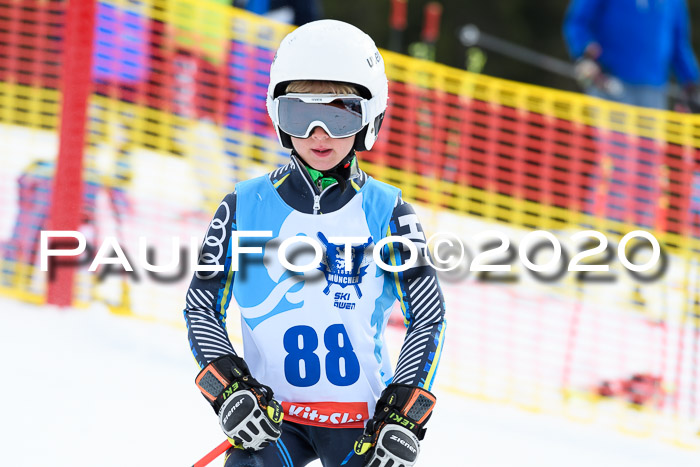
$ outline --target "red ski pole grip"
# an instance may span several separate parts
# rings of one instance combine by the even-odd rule
[[[405,30],[407,23],[407,0],[392,0],[391,5],[391,9],[390,24],[392,29],[401,31]]]
[[[440,22],[442,10],[442,5],[437,2],[430,2],[425,6],[424,13],[424,26],[422,32],[422,38],[424,42],[430,43],[434,43],[439,36],[440,30]]]
[[[207,454],[201,459],[194,464],[193,467],[204,467],[206,466],[232,446],[228,439],[227,439]]]

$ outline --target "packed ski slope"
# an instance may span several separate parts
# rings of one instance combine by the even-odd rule
[[[25,304],[2,298],[0,304],[0,350],[4,356],[4,374],[0,388],[1,438],[0,466],[190,466],[223,439],[215,416],[193,383],[197,367],[189,352],[184,326],[180,327],[113,315],[97,306],[89,310],[62,310]],[[435,389],[439,402],[423,446],[418,466],[538,466],[592,466],[679,467],[699,465],[699,454],[657,441],[632,437],[597,426],[579,424],[557,417],[534,414],[495,404],[477,402],[440,389],[439,380]],[[211,465],[223,465],[220,458]]]

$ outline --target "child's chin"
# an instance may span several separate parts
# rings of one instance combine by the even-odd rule
[[[319,161],[317,157],[313,162],[310,162],[311,167],[319,171],[323,171],[331,169],[333,166],[332,161],[328,160],[321,160]]]

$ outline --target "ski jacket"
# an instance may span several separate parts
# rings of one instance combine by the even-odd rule
[[[630,84],[660,86],[667,85],[671,70],[681,84],[700,82],[700,74],[690,41],[689,15],[685,0],[572,0],[565,17],[563,32],[571,56],[575,59],[580,58],[589,44],[597,41],[603,51],[598,60],[605,71]]]
[[[185,315],[191,349],[200,367],[226,353],[235,353],[226,331],[226,309],[233,300],[240,310],[245,359],[254,378],[271,387],[285,410],[285,419],[303,424],[334,427],[361,427],[373,415],[375,402],[389,382],[419,386],[430,390],[438,365],[445,333],[444,302],[434,269],[422,261],[403,272],[386,272],[373,259],[371,248],[387,236],[401,236],[417,245],[418,251],[426,252],[425,236],[413,208],[402,200],[398,189],[371,178],[353,163],[345,191],[336,183],[320,191],[299,159],[293,154],[288,164],[264,176],[239,183],[235,191],[224,198],[209,227],[200,256],[200,264],[225,266],[222,272],[196,272],[187,293]],[[407,329],[395,372],[390,363],[384,335],[391,309],[398,299]],[[301,235],[320,246],[320,255],[311,250],[288,251],[293,264],[312,265],[309,271],[295,273],[282,266],[277,256],[280,241]],[[411,253],[391,243],[381,248],[380,256],[386,265],[403,265]],[[338,237],[358,238],[344,256],[345,245],[332,240]],[[270,231],[269,238],[235,237],[251,231]],[[263,253],[234,254],[237,248],[260,248]]]

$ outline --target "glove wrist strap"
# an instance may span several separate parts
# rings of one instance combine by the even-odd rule
[[[260,384],[252,377],[246,364],[240,357],[230,354],[215,359],[202,369],[196,378],[195,383],[204,396],[218,413],[224,401],[236,391],[250,388],[264,407],[268,400],[272,398],[272,391],[267,387]],[[259,388],[264,388],[265,392],[257,390]]]
[[[396,384],[391,384],[386,388],[378,402],[372,427],[367,426],[374,431],[381,429],[380,425],[387,423],[397,424],[406,428],[412,432],[422,441],[426,430],[424,426],[432,413],[436,400],[435,396],[427,390],[415,386]]]

